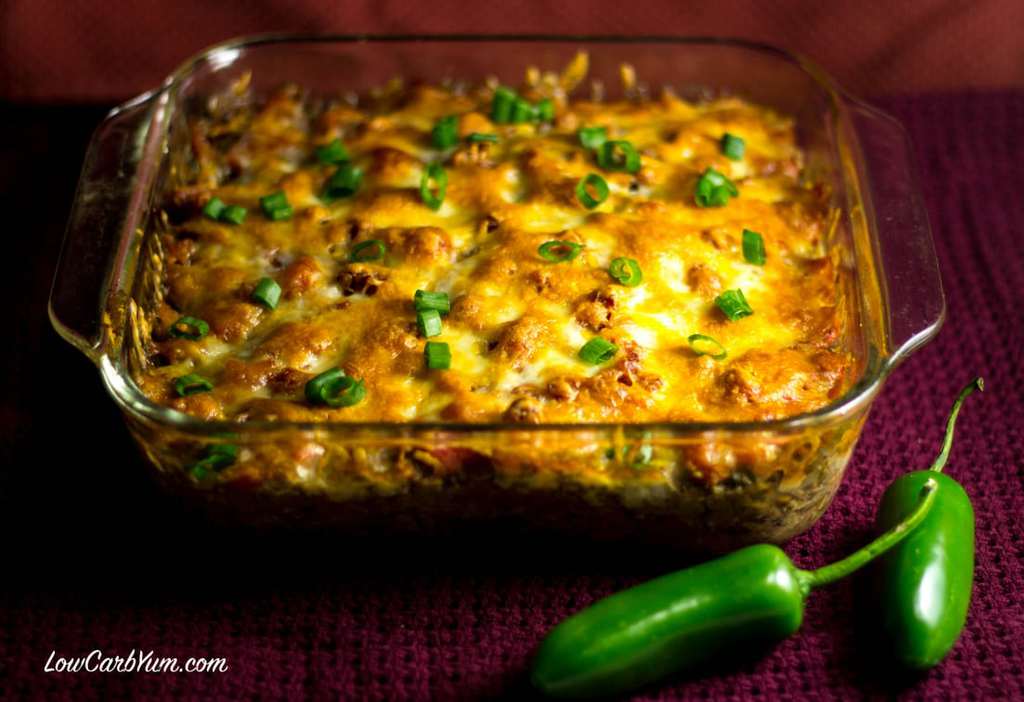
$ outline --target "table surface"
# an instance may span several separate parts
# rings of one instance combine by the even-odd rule
[[[532,649],[551,625],[599,596],[685,564],[681,557],[653,549],[604,547],[561,539],[530,540],[468,534],[443,541],[407,538],[371,542],[330,535],[259,534],[219,529],[155,490],[92,366],[52,332],[46,317],[46,297],[85,143],[104,110],[92,107],[0,107],[0,204],[10,256],[2,283],[9,314],[15,318],[14,343],[5,343],[0,404],[0,497],[8,566],[0,590],[0,698],[42,694],[51,699],[207,696],[234,700],[286,695],[354,699],[528,698],[524,675]],[[742,661],[652,690],[644,699],[800,699],[821,697],[1024,698],[1024,529],[1024,402],[1024,316],[1019,298],[1024,279],[1024,138],[1024,93],[898,97],[879,101],[911,131],[946,288],[949,318],[938,338],[899,368],[876,403],[839,494],[822,521],[786,547],[799,566],[823,565],[865,542],[880,494],[897,473],[928,465],[939,443],[945,415],[956,391],[976,373],[985,376],[986,392],[967,403],[947,471],[964,484],[978,512],[975,593],[966,630],[946,663],[921,677],[896,677],[871,658],[870,603],[859,599],[857,583],[845,581],[811,595],[802,631],[758,660]],[[83,656],[98,648],[109,654],[154,650],[154,655],[226,657],[231,670],[223,674],[43,674],[48,655]]]

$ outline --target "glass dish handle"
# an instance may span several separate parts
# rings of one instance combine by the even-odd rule
[[[49,316],[54,327],[61,336],[97,363],[101,353],[112,279],[131,253],[128,249],[132,237],[125,235],[134,230],[140,209],[133,200],[139,196],[140,165],[149,130],[150,117],[158,92],[149,92],[113,109],[95,131],[88,147],[55,273],[49,300]]]
[[[850,112],[862,151],[866,170],[870,175],[870,201],[878,233],[878,245],[888,311],[889,366],[895,366],[936,335],[945,318],[946,308],[938,262],[925,207],[921,198],[919,184],[907,133],[894,118],[872,107],[851,100]]]

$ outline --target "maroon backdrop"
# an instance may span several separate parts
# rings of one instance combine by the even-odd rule
[[[1024,23],[1024,3],[1019,0],[915,0],[911,2],[823,2],[819,0],[744,2],[740,0],[662,1],[614,0],[540,2],[527,0],[461,2],[457,0],[344,2],[333,0],[187,0],[114,3],[77,0],[6,0],[0,4],[0,98],[30,101],[117,101],[152,87],[190,54],[233,36],[276,31],[359,33],[531,33],[714,35],[742,37],[773,43],[813,58],[856,93],[905,92],[963,87],[1024,87],[1024,43],[1019,36]]]

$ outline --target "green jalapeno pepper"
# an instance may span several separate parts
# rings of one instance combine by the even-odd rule
[[[678,671],[690,669],[724,654],[733,655],[738,649],[772,644],[793,634],[801,625],[805,599],[812,588],[847,576],[899,542],[925,518],[934,498],[934,482],[924,481],[917,506],[905,519],[867,546],[842,560],[814,571],[799,570],[779,547],[765,544],[748,547],[695,567],[665,575],[604,599],[560,623],[542,643],[533,662],[532,683],[544,693],[561,697],[593,697],[624,693]]]
[[[890,658],[905,667],[913,669],[927,669],[939,663],[955,644],[965,624],[971,595],[974,568],[975,526],[973,509],[965,491],[956,481],[940,472],[948,459],[957,415],[964,400],[974,389],[983,390],[982,378],[977,378],[962,390],[953,407],[948,420],[942,450],[929,470],[912,472],[895,480],[885,492],[876,519],[877,528],[884,530],[901,520],[914,506],[915,496],[926,481],[933,480],[937,483],[935,504],[918,529],[873,566],[873,578],[883,640]]]

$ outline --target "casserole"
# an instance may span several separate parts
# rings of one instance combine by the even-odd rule
[[[225,516],[251,523],[335,524],[351,528],[422,528],[498,517],[604,537],[663,541],[693,549],[726,549],[754,541],[782,541],[807,528],[821,515],[835,493],[871,403],[887,374],[908,354],[935,334],[944,314],[944,301],[927,223],[919,201],[902,130],[891,119],[847,97],[814,66],[769,47],[716,39],[529,39],[268,37],[235,41],[209,50],[180,68],[161,88],[116,109],[96,133],[85,164],[51,298],[51,316],[58,331],[98,364],[102,377],[158,478],[171,489],[193,495]],[[195,171],[187,123],[213,96],[223,96],[243,75],[252,75],[251,91],[238,99],[259,101],[283,83],[297,83],[318,95],[363,94],[395,76],[435,83],[447,78],[479,83],[492,74],[513,85],[528,63],[548,69],[565,65],[580,48],[592,57],[591,78],[613,99],[619,66],[628,62],[647,85],[670,86],[684,98],[706,98],[726,91],[793,117],[808,177],[827,184],[838,220],[828,245],[842,273],[846,346],[854,358],[852,379],[838,398],[811,412],[760,421],[519,424],[513,422],[229,421],[193,417],[152,402],[135,382],[147,368],[155,312],[165,293],[166,254],[156,234],[168,225],[167,196]],[[195,464],[229,451],[233,469],[197,480]],[[639,470],[628,456],[650,457]]]

